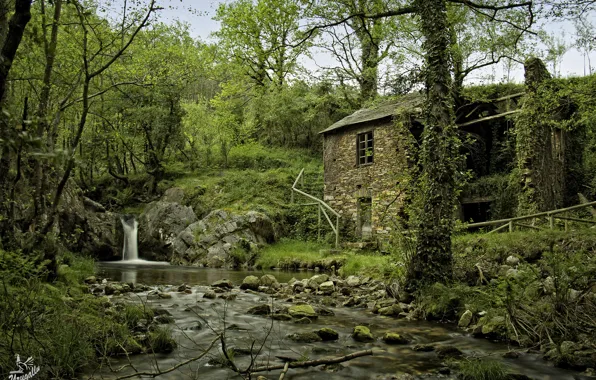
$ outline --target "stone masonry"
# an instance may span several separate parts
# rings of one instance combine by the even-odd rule
[[[342,215],[343,222],[356,236],[367,237],[361,229],[363,208],[359,203],[364,199],[370,198],[372,202],[370,214],[371,229],[370,238],[379,239],[391,231],[403,203],[397,187],[406,164],[405,156],[399,144],[399,133],[390,116],[381,119],[352,125],[337,130],[326,132],[324,136],[324,166],[325,174],[324,200],[334,209]],[[373,163],[359,166],[357,156],[357,141],[359,133],[373,131],[374,146]]]

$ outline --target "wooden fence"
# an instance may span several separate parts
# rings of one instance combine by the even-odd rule
[[[560,215],[568,212],[591,207],[596,206],[596,201],[564,208],[529,215],[505,219],[483,222],[467,224],[466,229],[493,226],[498,226],[487,233],[491,233],[507,229],[509,232],[513,232],[515,226],[540,230],[544,228],[530,224],[520,222],[542,218],[547,218],[550,230],[555,228],[555,220],[564,220],[565,230],[566,232],[569,227],[569,222],[574,222],[587,223],[596,225],[596,220],[592,220]]]

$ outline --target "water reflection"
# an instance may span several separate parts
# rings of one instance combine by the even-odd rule
[[[231,280],[234,284],[239,285],[246,276],[251,275],[260,276],[264,274],[272,274],[281,282],[287,282],[293,277],[298,279],[307,278],[315,273],[311,271],[291,272],[270,270],[266,271],[233,270],[221,269],[172,266],[162,264],[148,265],[123,264],[120,262],[101,262],[97,264],[98,268],[98,274],[113,281],[129,282],[155,285],[178,284],[184,283],[190,285],[206,285],[225,278]]]

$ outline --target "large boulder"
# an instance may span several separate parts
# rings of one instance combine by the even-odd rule
[[[81,190],[74,181],[69,180],[64,190],[58,210],[58,218],[54,229],[63,244],[71,251],[84,253],[102,261],[122,259],[123,234],[120,220],[118,214],[107,212],[102,205],[84,196]]]
[[[221,210],[214,210],[204,218],[189,225],[179,233],[177,237],[171,242],[174,253],[172,263],[188,265],[202,265],[212,267],[233,267],[248,261],[254,254],[258,244],[274,242],[275,238],[272,221],[265,214],[253,211],[240,215]]]
[[[164,260],[170,259],[174,250],[173,248],[174,242],[178,235],[190,225],[198,220],[192,208],[169,200],[181,200],[181,194],[166,192],[166,195],[160,200],[149,204],[139,218],[139,247],[140,255],[151,259]]]

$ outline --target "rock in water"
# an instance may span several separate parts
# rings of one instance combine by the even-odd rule
[[[360,342],[370,342],[374,341],[374,337],[371,333],[369,328],[365,326],[356,326],[352,334],[353,339]]]
[[[403,311],[399,304],[393,304],[393,305],[381,308],[378,311],[379,315],[388,316],[398,316]]]
[[[451,358],[460,358],[464,355],[463,354],[459,349],[453,346],[447,345],[446,346],[442,346],[436,347],[435,351],[436,351],[437,355],[440,359]]]
[[[259,284],[259,278],[251,275],[246,277],[245,278],[240,286],[240,289],[247,290],[258,290]]]
[[[280,287],[280,285],[275,276],[268,274],[261,276],[259,280],[259,285],[262,286],[271,287],[276,289]]]
[[[335,286],[333,282],[331,281],[327,281],[322,283],[319,285],[319,290],[325,294],[332,294],[335,290]]]
[[[316,331],[315,333],[320,336],[323,341],[333,341],[338,339],[339,338],[339,334],[334,330],[330,328],[320,328],[322,329]]]
[[[304,332],[302,333],[295,333],[288,336],[289,339],[300,343],[308,343],[319,342],[323,340],[320,336],[313,332]]]
[[[317,314],[311,306],[307,304],[303,304],[305,305],[295,305],[291,306],[288,310],[288,313],[294,318],[301,318],[305,317],[312,318],[317,318]]]
[[[307,282],[307,287],[313,289],[318,289],[321,284],[328,281],[329,277],[328,275],[324,274],[319,274],[321,275],[316,275],[311,277]]]
[[[409,340],[405,338],[398,333],[394,332],[387,332],[383,337],[383,341],[388,344],[408,344]]]
[[[257,315],[268,315],[271,313],[271,309],[269,305],[267,304],[261,304],[263,305],[258,305],[251,308],[247,311],[248,314]]]
[[[217,288],[232,289],[233,287],[233,285],[231,281],[227,279],[223,279],[215,282],[211,285],[212,287]]]

